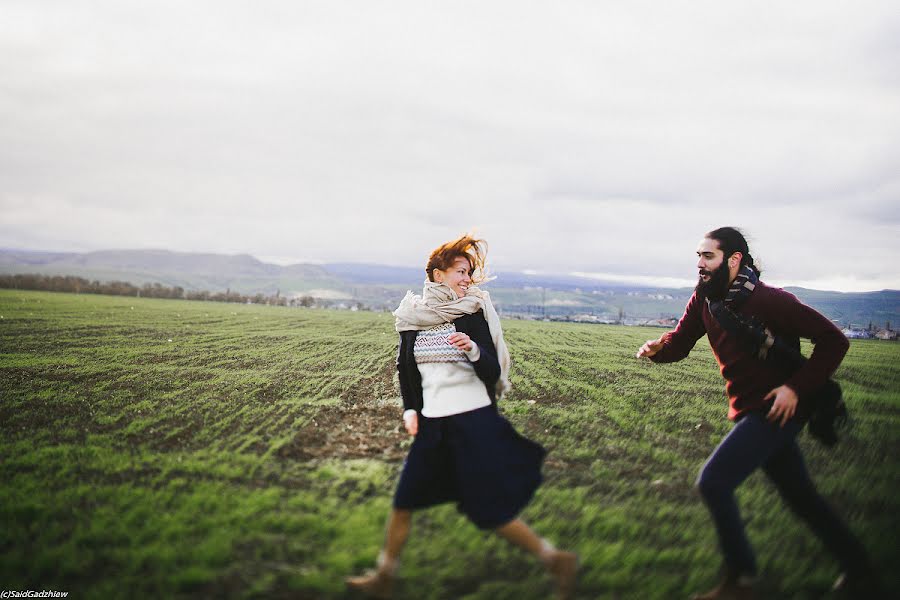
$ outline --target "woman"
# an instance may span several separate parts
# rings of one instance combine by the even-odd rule
[[[403,420],[406,430],[415,437],[401,474],[387,526],[385,543],[373,572],[347,579],[348,586],[379,598],[390,597],[399,557],[409,533],[413,510],[453,501],[461,511],[480,529],[491,530],[539,558],[556,580],[559,598],[571,598],[577,569],[577,555],[556,549],[547,541],[537,536],[517,515],[530,500],[541,481],[540,467],[546,451],[539,445],[519,435],[497,411],[496,402],[508,389],[510,360],[498,317],[488,294],[473,285],[484,278],[486,243],[466,234],[433,250],[426,266],[427,279],[421,297],[408,292],[394,313],[400,341],[397,363],[404,407]]]

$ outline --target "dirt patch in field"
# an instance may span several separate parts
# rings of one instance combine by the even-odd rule
[[[396,366],[391,360],[375,373],[357,382],[341,394],[342,401],[339,405],[320,407],[309,419],[290,443],[280,448],[278,452],[279,457],[302,460],[339,457],[343,459],[372,458],[399,463],[405,456],[411,441],[402,424],[402,407],[396,402],[386,402],[377,398],[393,397],[397,393],[395,381]]]
[[[361,379],[341,394],[342,399],[352,404],[366,401],[372,398],[392,397],[399,394],[399,386],[396,382],[395,376],[397,372],[396,364],[392,361],[388,361],[376,373]]]
[[[349,458],[375,458],[388,461],[401,461],[405,455],[411,439],[402,427],[400,406],[368,402],[364,403],[349,403],[321,408],[297,434],[292,442],[280,448],[277,454],[284,458],[303,460],[332,457]]]

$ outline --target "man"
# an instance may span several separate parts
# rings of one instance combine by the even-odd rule
[[[757,575],[757,564],[740,518],[733,490],[760,466],[791,509],[804,520],[839,562],[844,572],[834,586],[852,593],[875,585],[863,546],[818,493],[810,479],[795,438],[804,424],[803,411],[798,414],[799,399],[819,389],[836,369],[850,346],[848,340],[829,320],[785,291],[762,283],[743,234],[733,227],[725,227],[708,232],[697,248],[699,281],[675,330],[645,343],[636,354],[659,364],[684,359],[700,337],[706,334],[725,381],[730,405],[728,417],[737,423],[714,451],[701,470],[696,484],[713,518],[725,564],[725,578],[716,588],[694,599],[753,598],[753,584]],[[749,350],[745,340],[721,325],[722,311],[759,323],[782,342],[798,347],[800,337],[812,339],[816,343],[810,359],[794,372]]]

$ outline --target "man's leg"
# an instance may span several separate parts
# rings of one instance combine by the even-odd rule
[[[843,571],[851,578],[856,579],[870,576],[870,566],[865,549],[843,521],[825,500],[817,491],[807,471],[802,454],[796,442],[792,441],[770,457],[763,467],[764,471],[774,484],[786,503],[796,515],[805,521],[813,532],[823,543],[827,549],[839,562]]]
[[[746,535],[733,491],[757,468],[761,466],[784,445],[792,440],[799,428],[796,423],[790,422],[783,428],[772,424],[759,414],[748,414],[740,420],[714,451],[701,470],[697,483],[697,487],[713,518],[727,571],[726,580],[727,585],[737,585],[742,579],[751,581],[757,572],[755,556]],[[716,598],[720,596],[714,591],[702,597]]]

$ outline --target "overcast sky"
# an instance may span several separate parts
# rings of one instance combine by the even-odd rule
[[[150,248],[248,254],[280,263],[348,261],[420,266],[434,246],[472,228],[489,241],[494,269],[595,273],[688,285],[695,280],[696,246],[704,232],[721,225],[742,226],[768,282],[850,291],[900,287],[900,5],[894,0],[587,2],[472,1],[173,2],[1,1],[0,15],[0,247],[76,251],[117,248]]]

